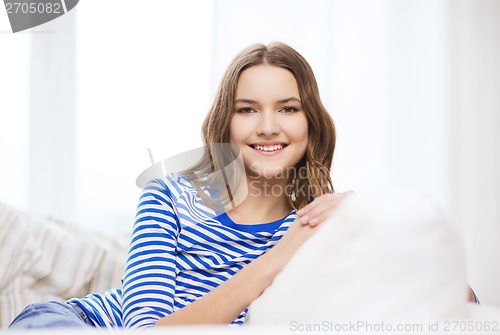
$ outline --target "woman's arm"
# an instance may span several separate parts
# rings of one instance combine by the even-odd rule
[[[276,276],[286,265],[291,258],[304,242],[316,231],[314,227],[321,223],[345,197],[348,194],[333,194],[320,196],[299,212],[299,219],[294,222],[280,241],[266,253],[245,267],[235,275],[215,289],[191,304],[159,320],[155,325],[204,324],[229,324],[263,292],[273,281]]]
[[[176,254],[177,236],[179,228],[168,187],[161,181],[154,181],[149,183],[140,198],[130,245],[122,287],[122,309],[124,326],[134,328],[151,327],[162,317],[173,312],[175,287],[176,267]]]
[[[346,193],[341,194],[324,195],[317,198],[303,209],[301,213],[304,217],[307,213],[306,221],[301,217],[294,222],[279,242],[266,253],[245,267],[235,275],[215,289],[191,304],[174,313],[167,316],[158,321],[157,325],[191,324],[195,323],[204,324],[229,324],[263,292],[270,284],[304,242],[315,232],[314,227],[321,223],[345,197]]]
[[[314,233],[314,228],[308,225],[302,225],[295,221],[280,241],[266,253],[246,266],[231,278],[193,303],[159,320],[155,325],[201,324],[229,324],[265,290],[302,244]]]

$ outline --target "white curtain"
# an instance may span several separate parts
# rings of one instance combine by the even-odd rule
[[[134,184],[136,176],[150,165],[147,148],[151,148],[155,159],[159,160],[201,145],[200,127],[223,71],[236,52],[251,43],[280,40],[289,43],[306,57],[316,73],[323,101],[336,123],[338,133],[337,146],[332,173],[336,189],[387,192],[396,187],[425,192],[439,203],[464,235],[471,283],[483,302],[500,305],[500,294],[495,285],[500,279],[500,177],[496,171],[500,171],[500,60],[500,2],[493,0],[272,0],[237,1],[231,0],[166,1],[150,0],[141,2],[142,11],[130,0],[108,0],[97,2],[81,1],[74,11],[27,34],[0,34],[0,70],[0,154],[1,160],[0,199],[35,214],[61,217],[106,232],[127,232],[131,226],[139,190]],[[0,29],[9,29],[4,21]]]
[[[498,285],[500,278],[500,173],[500,79],[500,2],[493,0],[470,1],[461,0],[449,2],[450,19],[449,24],[449,73],[447,79],[450,99],[446,116],[450,133],[447,157],[449,161],[448,178],[450,185],[450,200],[453,210],[453,219],[461,226],[465,239],[471,285],[476,288],[482,301],[500,305],[500,292]]]

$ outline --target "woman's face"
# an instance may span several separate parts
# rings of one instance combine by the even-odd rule
[[[308,123],[301,102],[296,80],[292,73],[280,67],[267,65],[258,65],[247,69],[241,73],[237,86],[234,113],[230,125],[230,141],[241,150],[247,173],[251,177],[258,177],[275,178],[283,175],[286,170],[296,165],[304,155],[308,141]]]

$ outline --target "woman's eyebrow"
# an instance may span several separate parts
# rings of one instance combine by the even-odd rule
[[[284,99],[278,101],[279,104],[285,104],[292,101],[296,102],[301,103],[301,100],[295,97],[292,97]]]
[[[240,98],[235,100],[235,103],[253,104],[255,105],[259,104],[259,102],[255,100],[249,99]],[[276,103],[279,104],[284,104],[288,103],[292,101],[296,102],[301,103],[301,100],[295,97],[291,97],[283,99],[277,101]]]
[[[248,99],[236,99],[235,102],[236,103],[253,104],[255,105],[259,103],[258,102],[254,100]]]

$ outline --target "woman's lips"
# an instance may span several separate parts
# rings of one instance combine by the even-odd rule
[[[289,145],[285,143],[281,143],[267,144],[262,143],[260,144],[253,144],[249,145],[251,148],[258,152],[262,154],[274,154],[280,152],[288,146]]]

